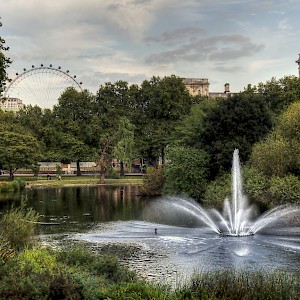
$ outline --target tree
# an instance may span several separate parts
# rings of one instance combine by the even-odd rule
[[[295,76],[286,76],[279,79],[273,78],[265,83],[259,83],[258,87],[254,90],[264,97],[268,107],[271,111],[277,115],[283,111],[292,103],[296,101],[300,101],[300,78]]]
[[[254,146],[251,156],[251,163],[258,169],[268,176],[278,176],[282,177],[287,175],[289,173],[296,175],[300,175],[300,102],[293,102],[278,118],[277,123],[273,130],[265,140],[261,141]]]
[[[5,169],[9,170],[10,175],[9,179],[13,181],[14,173],[17,169],[24,167],[29,167],[37,163],[41,157],[40,147],[38,142],[32,135],[28,134],[23,134],[15,132],[9,131],[0,131],[0,163]]]
[[[117,143],[114,149],[114,154],[117,159],[120,160],[120,164],[121,166],[120,171],[120,175],[123,176],[124,174],[124,163],[128,163],[129,167],[130,172],[131,171],[131,167],[132,161],[134,158],[134,126],[132,125],[127,117],[121,117],[116,135]]]
[[[159,157],[164,158],[164,151],[167,145],[171,144],[171,133],[173,132],[174,128],[183,117],[189,113],[192,103],[192,98],[189,94],[181,78],[172,75],[172,76],[162,78],[156,77],[152,77],[150,80],[146,80],[142,83],[140,93],[138,94],[136,99],[137,103],[136,113],[133,122],[136,127],[136,138],[140,154],[151,163],[157,162]]]
[[[93,114],[98,117],[100,126],[102,130],[109,131],[114,131],[118,123],[119,119],[123,116],[129,117],[135,107],[134,98],[130,96],[129,88],[127,82],[123,81],[118,81],[114,84],[109,82],[101,85],[94,98],[92,104],[93,110]]]
[[[193,105],[190,113],[182,119],[176,128],[175,132],[173,132],[173,138],[175,143],[181,145],[186,145],[196,147],[202,146],[202,136],[205,130],[204,117],[208,114],[210,110],[215,109],[220,101],[225,101],[221,99],[214,98],[214,99],[203,98],[198,104]]]
[[[241,161],[246,161],[251,153],[252,145],[264,137],[268,133],[272,126],[272,122],[270,113],[262,96],[252,93],[244,92],[219,102],[219,105],[209,111],[206,115],[203,120],[204,127],[202,137],[200,142],[202,147],[210,156],[210,171],[213,178],[220,172],[230,170],[231,166],[232,154],[236,147],[240,150]]]
[[[209,172],[209,158],[207,154],[204,150],[185,146],[177,146],[173,147],[168,147],[166,151],[167,162],[164,167],[165,181],[164,191],[171,194],[184,194],[194,198],[200,200],[205,190],[207,183]]]
[[[105,178],[108,173],[109,170],[111,165],[112,155],[113,149],[112,144],[114,144],[113,140],[113,136],[106,133],[105,133],[101,135],[100,136],[99,141],[98,156],[98,160],[97,158],[96,163],[100,168],[100,183],[104,183]]]
[[[124,81],[118,81],[114,84],[109,82],[101,86],[92,101],[93,115],[91,122],[96,130],[98,138],[98,157],[96,161],[97,164],[100,168],[100,182],[104,182],[105,177],[108,173],[111,167],[111,162],[113,151],[117,144],[116,133],[121,117],[127,117],[129,121],[132,114],[135,108],[135,93],[139,91],[136,86],[133,86],[131,93],[131,88],[128,88],[128,83]]]
[[[26,105],[26,106],[22,108],[18,111],[15,114],[17,121],[23,126],[30,130],[33,135],[40,141],[43,139],[44,135],[44,128],[48,125],[44,115],[46,114],[46,110],[44,110],[38,106]]]
[[[77,166],[77,175],[81,175],[80,164],[81,160],[90,159],[95,155],[98,144],[98,136],[97,131],[94,130],[93,122],[91,122],[92,116],[92,96],[87,90],[79,92],[72,87],[71,88],[67,88],[58,100],[58,104],[53,109],[53,126],[49,126],[49,130],[53,132],[54,135],[56,139],[51,141],[48,145],[53,154],[55,153],[59,155],[59,160],[64,161],[76,160]],[[53,128],[56,132],[54,134]]]
[[[252,165],[258,170],[262,172],[267,176],[270,177],[274,175],[284,177],[292,165],[292,155],[288,140],[280,135],[272,133],[265,139],[255,144],[252,150],[250,158],[251,165]]]
[[[6,81],[8,78],[6,70],[9,66],[11,64],[11,60],[6,56],[5,56],[4,52],[10,50],[8,49],[10,48],[5,46],[5,41],[0,35],[0,97],[1,99],[1,95],[5,89],[5,88]],[[2,23],[0,20],[0,27],[2,27]]]

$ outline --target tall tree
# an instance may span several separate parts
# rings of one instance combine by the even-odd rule
[[[191,147],[197,147],[202,146],[202,136],[205,130],[204,118],[211,110],[215,109],[220,101],[224,101],[223,99],[215,98],[211,99],[203,97],[197,104],[193,105],[190,113],[181,120],[173,133],[174,144],[193,146]]]
[[[292,103],[296,101],[300,101],[300,78],[295,76],[286,76],[279,79],[273,78],[265,83],[259,83],[258,87],[254,89],[254,92],[257,92],[263,96],[264,96],[266,102],[271,111],[277,115],[281,113]]]
[[[166,151],[166,155],[168,159],[168,163],[166,163],[164,168],[165,178],[165,184],[164,188],[165,192],[172,194],[184,194],[194,198],[200,200],[205,190],[209,173],[209,158],[207,154],[204,150],[198,148],[186,146],[174,146],[172,147],[168,147]]]
[[[38,142],[33,136],[29,134],[25,134],[9,131],[0,131],[0,163],[5,169],[9,170],[10,176],[10,180],[13,180],[14,176],[14,172],[18,169],[24,167],[29,167],[36,164],[41,157],[40,147]]]
[[[299,177],[300,171],[300,102],[293,102],[278,118],[277,123],[272,132],[268,136],[267,138],[254,145],[251,157],[251,161],[254,166],[268,176],[278,176],[283,177],[291,173]]]
[[[50,149],[55,150],[56,154],[60,154],[60,160],[71,160],[75,159],[77,164],[77,175],[81,175],[80,162],[87,159],[91,159],[95,154],[98,141],[97,131],[95,134],[93,125],[91,121],[92,117],[92,96],[87,90],[79,92],[72,88],[67,88],[58,100],[58,104],[53,109],[53,126],[57,132],[55,136],[59,133],[59,137],[55,142],[54,140],[52,146],[50,142]],[[57,141],[61,141],[59,146]]]
[[[149,81],[145,80],[142,84],[140,94],[137,98],[137,112],[134,121],[136,128],[137,143],[140,153],[144,157],[150,162],[156,162],[160,156],[164,158],[164,151],[166,147],[171,141],[171,134],[179,120],[189,113],[192,103],[192,98],[189,94],[181,78],[172,75],[164,78],[152,77]]]
[[[103,182],[110,168],[111,160],[113,154],[113,150],[117,143],[116,134],[121,117],[128,117],[133,113],[135,106],[135,99],[134,92],[130,93],[130,89],[127,82],[123,81],[118,81],[114,84],[109,82],[102,85],[100,87],[92,101],[93,115],[91,122],[98,133],[98,155],[97,164],[100,168],[100,181]],[[136,87],[134,90],[136,93]]]
[[[116,135],[117,143],[114,149],[114,156],[118,159],[120,160],[120,176],[124,175],[124,163],[128,163],[129,167],[130,172],[131,171],[131,167],[132,161],[134,158],[134,126],[132,125],[127,117],[121,117]]]
[[[2,94],[5,89],[5,84],[8,79],[7,73],[6,70],[9,66],[11,64],[11,60],[3,53],[9,50],[9,47],[5,46],[5,41],[0,35],[0,99]],[[2,27],[2,23],[0,20],[0,27]]]
[[[272,126],[271,116],[265,102],[264,98],[260,95],[244,92],[219,102],[218,106],[211,110],[204,118],[203,122],[205,126],[202,137],[202,148],[207,151],[211,159],[210,166],[210,170],[213,177],[217,175],[221,171],[228,171],[231,167],[232,154],[235,148],[240,149],[240,155],[242,162],[248,159],[251,152],[252,145],[264,137],[268,133]]]

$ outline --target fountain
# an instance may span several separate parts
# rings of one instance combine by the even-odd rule
[[[232,268],[238,270],[246,270],[250,271],[263,268],[267,270],[286,270],[290,272],[299,272],[300,266],[300,246],[299,207],[285,205],[276,207],[260,215],[254,204],[250,205],[242,187],[242,177],[238,149],[233,152],[232,177],[232,196],[224,201],[223,212],[213,209],[206,209],[192,199],[181,197],[165,197],[153,200],[148,200],[139,218],[122,221],[110,222],[106,225],[100,222],[89,232],[75,235],[74,238],[78,240],[101,245],[112,244],[136,245],[139,250],[132,260],[126,261],[134,269],[151,280],[172,280],[176,283],[178,276],[191,277],[195,269],[206,271]]]
[[[167,199],[165,204],[171,209],[172,207],[195,217],[205,224],[216,233],[222,236],[233,236],[240,237],[253,235],[263,228],[268,226],[277,221],[281,220],[288,215],[292,215],[300,212],[299,207],[284,205],[276,207],[269,211],[263,214],[255,220],[254,220],[256,209],[254,205],[249,205],[247,197],[243,192],[241,168],[239,158],[239,150],[235,149],[233,154],[232,173],[232,193],[231,202],[227,197],[224,201],[223,213],[221,213],[215,209],[208,210],[203,208],[200,204],[192,200],[178,197]]]

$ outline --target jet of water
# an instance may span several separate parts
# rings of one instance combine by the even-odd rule
[[[237,236],[248,236],[256,233],[263,228],[270,225],[276,221],[281,220],[289,215],[300,214],[300,208],[296,206],[283,205],[273,208],[254,220],[255,209],[254,205],[249,205],[248,200],[243,191],[242,176],[241,167],[239,159],[239,150],[235,149],[233,154],[232,171],[232,192],[231,199],[226,198],[224,201],[223,211],[222,213],[215,209],[208,210],[204,208],[198,203],[192,200],[179,197],[174,197],[165,199],[164,204],[167,210],[170,212],[172,208],[178,211],[184,212],[196,218],[217,233],[222,235]]]

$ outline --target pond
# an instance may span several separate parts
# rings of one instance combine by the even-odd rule
[[[300,236],[299,227],[272,230],[246,237],[239,237],[221,236],[213,232],[205,226],[199,226],[193,223],[191,219],[184,220],[175,216],[171,221],[164,217],[164,211],[155,209],[156,201],[139,197],[139,186],[83,186],[81,187],[37,188],[28,189],[19,195],[6,195],[6,201],[0,201],[2,213],[13,204],[19,205],[22,199],[26,199],[27,205],[33,207],[40,215],[39,235],[43,241],[50,243],[58,239],[65,241],[77,241],[98,247],[110,245],[125,245],[132,249],[131,256],[123,262],[128,265],[142,275],[150,279],[176,284],[176,282],[188,278],[196,270],[204,271],[219,269],[256,270],[261,269],[300,272]]]
[[[42,224],[38,226],[39,234],[58,233],[82,232],[86,230],[96,223],[104,223],[114,221],[118,221],[135,220],[139,219],[144,207],[148,201],[139,197],[139,186],[130,185],[126,186],[107,186],[87,186],[65,187],[43,187],[27,189],[23,192],[19,194],[6,194],[0,195],[0,210],[4,211],[10,208],[12,204],[16,206],[20,205],[21,201],[25,200],[28,206],[33,208],[40,216],[38,221]]]

